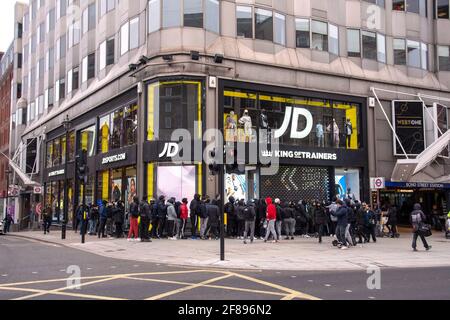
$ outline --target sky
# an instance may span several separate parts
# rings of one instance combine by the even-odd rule
[[[0,0],[0,51],[4,52],[8,49],[14,38],[14,5],[17,0]],[[29,3],[27,0],[22,0],[21,2]]]

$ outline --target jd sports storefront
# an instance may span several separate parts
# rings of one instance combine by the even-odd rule
[[[259,157],[257,161],[245,161],[251,165],[239,166],[237,170],[225,172],[225,197],[233,196],[238,199],[246,199],[272,197],[286,201],[313,200],[330,201],[335,194],[343,198],[349,195],[356,200],[369,200],[369,190],[366,121],[366,99],[346,96],[230,81],[221,81],[219,88],[219,114],[224,115],[218,120],[222,123],[227,144],[242,142],[259,141],[258,153]],[[279,139],[279,148],[273,151],[270,145],[261,145],[261,139],[268,139],[263,136],[258,136],[259,129],[266,129],[272,137]],[[269,159],[280,163],[278,172],[266,175],[263,164],[267,164]]]

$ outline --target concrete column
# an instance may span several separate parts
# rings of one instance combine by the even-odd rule
[[[144,159],[144,150],[143,145],[146,139],[146,125],[145,116],[146,112],[145,93],[146,88],[142,80],[138,85],[136,92],[138,99],[138,123],[137,146],[137,193],[140,201],[145,195],[145,183],[146,183]]]

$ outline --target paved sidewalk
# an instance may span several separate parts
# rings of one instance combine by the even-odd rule
[[[86,236],[86,243],[81,245],[80,236],[68,231],[68,239],[62,242],[60,231],[55,231],[48,235],[44,235],[40,232],[24,232],[11,234],[13,235],[58,244],[111,258],[187,266],[247,269],[282,270],[360,270],[365,269],[370,265],[376,265],[382,267],[402,268],[421,267],[437,267],[450,266],[450,240],[446,240],[442,233],[435,232],[433,236],[428,239],[433,248],[430,252],[425,252],[419,239],[419,252],[413,252],[411,248],[411,233],[403,232],[400,239],[392,239],[380,238],[376,244],[372,243],[345,250],[339,250],[331,245],[331,238],[324,238],[324,244],[318,244],[316,239],[305,239],[299,238],[293,241],[284,240],[279,243],[264,243],[259,239],[253,244],[244,245],[240,240],[226,240],[226,261],[221,262],[219,252],[219,241],[185,240],[172,241],[168,240],[155,240],[151,243],[141,243],[129,242],[124,239],[100,239],[96,237]]]

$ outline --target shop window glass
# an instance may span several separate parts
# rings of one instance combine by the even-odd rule
[[[376,33],[364,31],[362,31],[362,38],[363,54],[363,58],[367,59],[376,60],[377,60],[377,44]]]
[[[148,104],[147,117],[148,129],[147,127],[148,140],[157,140],[170,141],[172,133],[175,129],[188,129],[193,139],[195,134],[201,137],[202,131],[201,123],[202,115],[202,83],[199,81],[187,81],[182,80],[178,81],[173,81],[154,83],[149,86],[148,90]],[[171,109],[167,112],[166,105],[171,104]]]
[[[61,143],[60,139],[55,139],[53,145],[54,149],[53,154],[53,166],[57,166],[61,164]]]
[[[110,127],[111,129],[110,120],[110,115],[107,115],[101,118],[100,117],[99,128],[99,150],[101,153],[105,153],[109,152],[109,144],[111,133]]]
[[[336,168],[335,171],[335,193],[338,198],[342,200],[348,199],[361,201],[360,190],[361,190],[360,185],[360,169]]]
[[[186,27],[190,27],[203,28],[203,13],[202,0],[184,0],[184,26]]]
[[[137,171],[136,167],[129,167],[124,169],[125,176],[124,177],[125,181],[124,182],[124,199],[126,199],[127,210],[129,207],[133,201],[134,197],[138,195],[137,190]]]
[[[437,17],[440,19],[449,19],[449,0],[438,0],[437,7]]]
[[[136,144],[137,140],[137,132],[138,126],[137,113],[138,109],[137,105],[130,105],[125,108],[124,131],[125,131],[124,140],[125,138],[124,145],[128,146]]]
[[[237,36],[240,37],[249,38],[253,38],[253,30],[252,13],[252,9],[251,7],[241,6],[237,6],[236,8],[237,24]]]
[[[244,142],[249,139],[252,141],[256,141],[257,128],[259,113],[257,109],[257,94],[254,92],[234,90],[232,89],[226,89],[224,93],[224,124],[225,140],[229,142]],[[246,127],[246,122],[240,120],[245,116],[245,111],[248,111],[248,116],[251,120],[251,124],[247,124],[247,130]]]
[[[311,24],[312,36],[312,49],[323,51],[328,51],[328,32],[327,23],[319,21],[312,20]]]
[[[110,144],[112,150],[117,149],[122,147],[123,127],[123,109],[121,108],[111,114],[111,130],[112,134]]]
[[[296,47],[301,48],[310,48],[310,23],[309,19],[296,19]]]
[[[394,64],[397,65],[406,65],[406,43],[404,39],[394,39],[393,41],[394,55]]]
[[[168,198],[174,197],[178,200],[185,198],[191,199],[192,195],[196,193],[196,166],[158,166],[157,171],[157,196],[164,195]],[[167,183],[167,181],[171,181],[171,183]]]
[[[61,164],[65,164],[66,160],[66,146],[67,146],[66,142],[66,138],[67,137],[63,136],[61,138]]]
[[[51,141],[47,143],[46,152],[46,168],[52,168],[53,166],[53,160],[52,162],[53,157],[53,153],[54,149],[53,145],[53,141]]]
[[[257,39],[264,40],[273,41],[273,16],[272,12],[267,10],[261,9],[255,9],[255,38]]]
[[[79,146],[79,150],[86,150],[89,158],[95,155],[95,147],[96,131],[95,126],[91,126],[91,127],[85,129],[80,132]]]
[[[348,56],[351,57],[360,57],[361,53],[360,44],[360,31],[355,29],[348,29],[347,32],[347,48]]]

